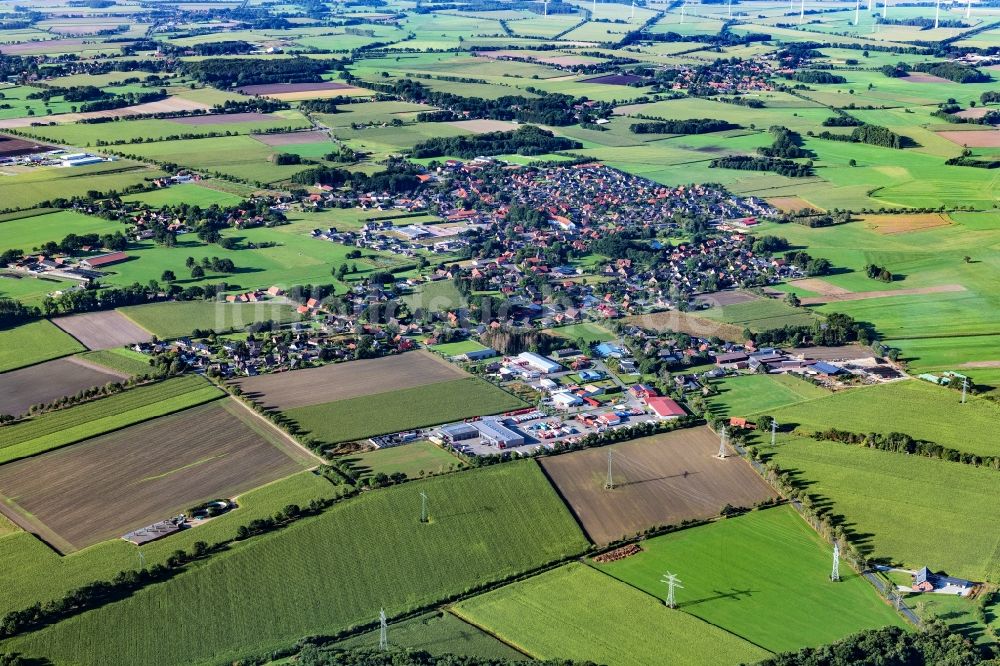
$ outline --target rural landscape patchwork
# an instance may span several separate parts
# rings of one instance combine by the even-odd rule
[[[1000,666],[1000,0],[0,0],[0,665],[583,666]]]

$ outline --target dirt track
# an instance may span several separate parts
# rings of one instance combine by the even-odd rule
[[[749,506],[776,494],[743,460],[734,454],[722,461],[716,457],[720,441],[708,428],[694,428],[640,439],[624,443],[541,459],[542,467],[554,482],[591,539],[598,544],[605,544],[622,537],[629,536],[655,525],[677,524],[686,519],[698,519],[716,516],[724,505]],[[612,452],[612,471],[616,486],[613,490],[604,490],[607,473],[607,455]]]
[[[430,352],[421,350],[383,358],[359,360],[313,368],[241,379],[233,382],[241,388],[246,396],[270,408],[283,410],[425,385],[466,376],[462,370]]]
[[[0,494],[16,503],[4,511],[64,552],[88,546],[179,513],[202,501],[235,495],[293,473],[315,462],[254,421],[239,406],[223,400],[151,421],[55,451],[0,467]]]
[[[99,386],[124,379],[127,375],[108,369],[98,369],[92,364],[79,362],[72,358],[62,358],[17,370],[0,374],[0,414],[20,415],[26,412],[33,404],[44,403],[69,395],[73,395],[82,389]]]
[[[813,305],[834,302],[864,300],[897,296],[917,295],[962,292],[967,291],[964,286],[957,284],[948,284],[929,287],[861,292],[851,292],[818,297],[803,297],[800,302],[804,305]]]
[[[52,319],[54,324],[75,338],[91,350],[103,350],[151,340],[152,334],[114,310],[74,315]]]

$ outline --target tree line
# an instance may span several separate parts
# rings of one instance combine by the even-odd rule
[[[411,155],[415,158],[429,158],[445,156],[452,156],[469,159],[479,156],[488,156],[504,154],[538,155],[557,151],[582,148],[582,144],[575,140],[556,136],[550,131],[529,125],[513,131],[490,132],[476,135],[449,137],[435,137],[416,144],[411,150]]]
[[[740,128],[740,125],[721,120],[704,118],[705,119],[690,119],[686,120],[676,119],[636,123],[632,124],[629,128],[632,133],[639,134],[699,134],[716,132]]]

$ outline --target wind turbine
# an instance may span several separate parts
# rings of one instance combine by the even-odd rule
[[[860,0],[856,0],[856,8],[855,13],[854,24],[856,27],[859,23],[860,4]]]
[[[935,11],[935,18],[934,29],[938,29],[939,25],[940,11],[940,0],[936,0]]]

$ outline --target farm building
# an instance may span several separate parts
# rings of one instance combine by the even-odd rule
[[[945,593],[950,593],[962,596],[969,595],[975,586],[973,582],[967,580],[934,573],[925,566],[915,573],[911,586],[912,590],[916,592],[931,592],[936,590]]]
[[[476,361],[490,358],[497,355],[497,352],[493,349],[487,348],[485,349],[468,351],[461,355],[462,358],[467,361]]]
[[[560,370],[561,366],[552,360],[538,354],[531,352],[524,352],[518,355],[517,360],[522,363],[526,364],[533,369],[541,373],[547,374],[556,372]]]
[[[808,367],[809,370],[823,376],[834,376],[846,372],[844,369],[832,364],[820,361]]]
[[[479,430],[471,425],[462,423],[463,424],[454,424],[441,427],[439,431],[442,437],[446,442],[451,443],[464,440],[478,438],[479,436]]]
[[[747,368],[748,355],[744,352],[730,352],[732,353],[718,354],[715,359],[715,364],[721,368],[732,369]]]
[[[657,396],[648,398],[645,401],[647,405],[659,419],[671,419],[680,417],[686,415],[685,410],[671,398]]]
[[[81,166],[100,163],[106,161],[101,157],[85,153],[75,153],[64,155],[61,161],[61,166],[66,167],[70,167]]]
[[[84,259],[79,263],[82,267],[90,269],[99,268],[121,262],[129,258],[126,252],[118,251]]]
[[[494,446],[501,449],[520,446],[524,445],[525,440],[524,436],[505,426],[499,419],[493,418],[487,418],[475,422],[474,425],[479,432],[483,440]]]

